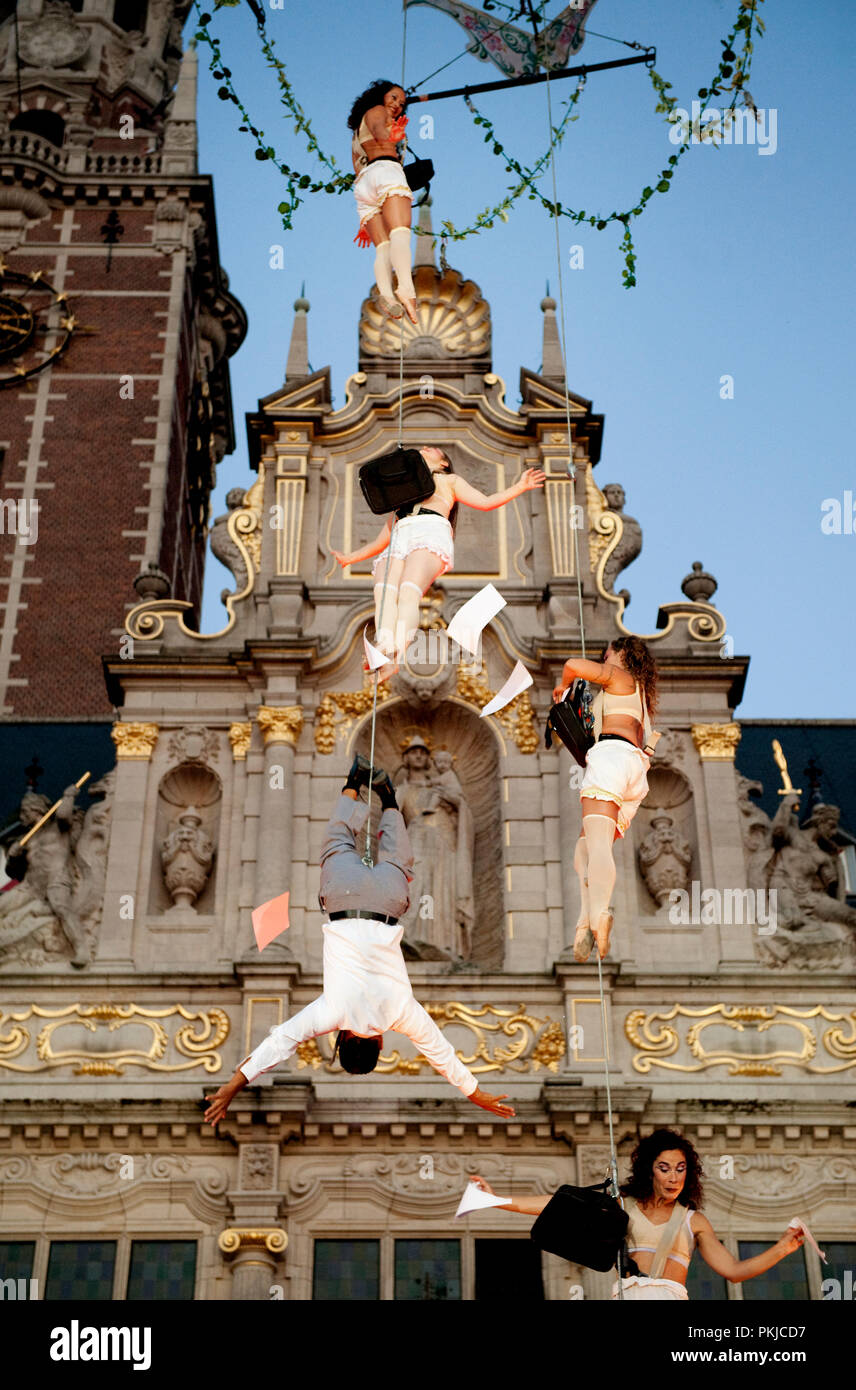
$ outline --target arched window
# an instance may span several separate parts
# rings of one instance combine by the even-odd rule
[[[41,109],[33,109],[23,112],[13,118],[10,122],[10,130],[26,131],[37,135],[58,147],[63,145],[65,125],[64,119],[54,112]]]

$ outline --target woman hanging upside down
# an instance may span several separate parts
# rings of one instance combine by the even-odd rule
[[[381,306],[391,318],[402,318],[402,307],[412,323],[417,324],[417,305],[411,271],[411,216],[412,194],[403,170],[397,144],[404,140],[406,94],[400,85],[377,79],[355,101],[347,122],[352,132],[352,160],[356,178],[353,186],[359,217],[358,245],[375,245],[375,275]],[[393,291],[392,270],[397,276],[397,288]]]
[[[374,541],[350,555],[332,551],[341,567],[373,558],[376,646],[391,659],[378,672],[379,683],[395,673],[418,626],[420,600],[437,578],[452,568],[454,556],[453,541],[457,508],[460,503],[480,511],[495,510],[531,490],[544,487],[545,473],[529,467],[518,482],[501,492],[485,495],[454,473],[451,461],[443,449],[425,446],[420,451],[431,472],[437,476],[435,493],[412,509],[406,507],[390,518]],[[391,556],[387,554],[394,523]]]
[[[578,678],[603,687],[594,701],[595,743],[586,755],[586,769],[580,791],[583,823],[574,858],[574,867],[580,881],[581,911],[575,934],[573,953],[578,962],[587,960],[596,941],[601,959],[607,954],[613,918],[610,900],[616,877],[612,846],[615,838],[622,838],[648,791],[647,774],[652,753],[660,735],[652,731],[650,721],[657,711],[657,670],[652,654],[641,637],[629,636],[616,639],[603,653],[602,663],[580,659],[567,661],[552,698],[559,702],[567,688]]]

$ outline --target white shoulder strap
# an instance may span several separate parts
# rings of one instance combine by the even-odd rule
[[[676,1201],[671,1215],[664,1227],[655,1253],[649,1273],[649,1277],[655,1279],[661,1278],[675,1236],[686,1216],[687,1210],[683,1205]]]

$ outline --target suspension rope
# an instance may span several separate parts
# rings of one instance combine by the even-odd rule
[[[564,395],[568,449],[568,473],[575,492],[576,474],[573,459],[570,407],[567,373],[568,358],[565,309],[559,229],[557,183],[553,137],[553,124],[549,74],[549,69],[545,69],[553,197],[553,212],[558,282]],[[612,1194],[615,1199],[619,1199],[618,1170],[612,1108],[607,1020],[600,949],[596,946],[598,977],[604,1049],[604,1069],[606,1089]],[[573,524],[573,549],[577,586],[581,648],[583,659],[586,655],[584,615],[578,532],[578,528]],[[618,1257],[618,1301],[624,1301],[621,1255]]]

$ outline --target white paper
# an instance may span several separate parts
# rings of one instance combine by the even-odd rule
[[[533,678],[520,661],[518,660],[509,677],[500,690],[483,709],[480,717],[484,718],[495,713],[506,705],[524,690],[533,684]]]
[[[816,1241],[805,1222],[800,1217],[795,1217],[789,1223],[789,1228],[794,1227],[802,1231],[804,1235],[820,1258],[827,1263],[827,1258],[824,1252],[821,1251]]]
[[[480,636],[483,630],[495,615],[506,605],[506,601],[499,593],[493,585],[489,583],[480,590],[457,611],[448,626],[448,635],[469,653],[474,654],[478,652]]]
[[[389,663],[390,659],[387,655],[368,641],[364,631],[363,637],[364,643],[364,648],[370,671],[376,670]]]
[[[471,1211],[506,1205],[510,1204],[511,1198],[500,1198],[483,1190],[475,1182],[470,1182],[464,1192],[455,1215],[457,1218]]]

